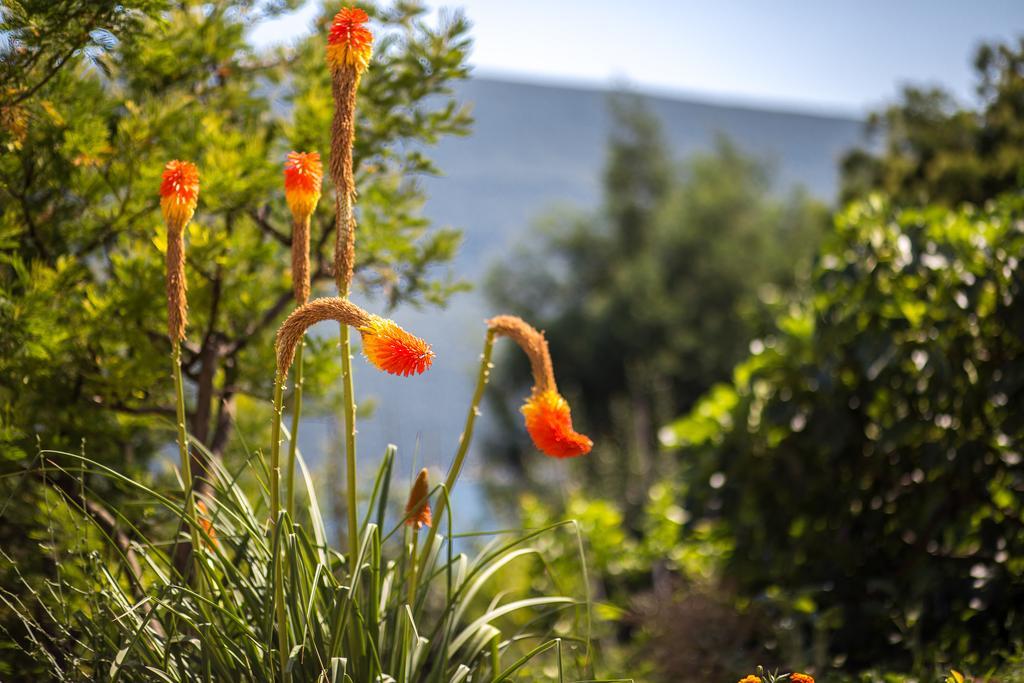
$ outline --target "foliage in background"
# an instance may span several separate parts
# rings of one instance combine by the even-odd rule
[[[721,139],[712,152],[696,156],[677,168],[668,157],[658,121],[635,99],[613,99],[614,122],[604,177],[604,206],[596,213],[554,213],[545,217],[526,245],[492,273],[488,289],[493,302],[535,321],[545,331],[576,416],[597,445],[584,464],[589,492],[626,503],[627,523],[642,509],[648,488],[664,473],[656,442],[657,427],[688,408],[711,384],[725,379],[769,317],[770,303],[796,283],[798,266],[811,256],[824,225],[824,210],[797,191],[783,198],[772,195],[769,170]],[[510,430],[501,443],[515,462],[524,450]],[[525,368],[499,379],[505,387],[522,384]]]
[[[976,89],[981,103],[978,109],[964,108],[949,94],[940,89],[906,88],[901,102],[869,117],[869,131],[877,145],[848,153],[842,164],[842,197],[844,202],[861,197],[872,191],[882,191],[894,200],[909,205],[940,203],[954,205],[965,201],[979,204],[1004,192],[1018,190],[1024,182],[1024,37],[1015,44],[984,45],[977,50],[974,63],[978,81]]]
[[[0,330],[0,471],[18,471],[37,451],[37,434],[49,448],[88,452],[92,459],[150,482],[149,457],[173,436],[173,384],[167,380],[168,345],[163,300],[165,236],[158,206],[159,172],[169,158],[194,159],[202,172],[203,192],[188,239],[190,317],[195,334],[182,350],[189,399],[189,432],[215,456],[246,454],[242,442],[262,437],[268,424],[273,332],[292,300],[289,274],[290,218],[282,193],[281,167],[289,149],[327,150],[332,104],[321,31],[292,47],[259,52],[248,41],[247,31],[261,21],[299,4],[297,0],[251,3],[238,0],[115,3],[101,2],[15,2],[1,7],[0,63],[4,80],[0,92]],[[362,84],[356,164],[361,193],[358,280],[362,293],[397,302],[442,304],[459,286],[442,268],[459,244],[456,231],[435,229],[419,214],[423,199],[415,176],[436,172],[425,151],[443,135],[467,133],[470,117],[451,97],[450,85],[467,76],[468,24],[459,14],[434,23],[419,3],[407,2],[373,12],[381,34],[374,61]],[[15,562],[34,582],[52,574],[52,566],[25,537],[40,543],[48,534],[36,479],[3,490],[4,510],[0,540],[13,562],[0,562],[0,587],[17,586]],[[326,202],[313,219],[313,285],[330,280],[332,207]],[[311,338],[304,381],[310,390],[332,386],[338,364],[333,345]],[[97,523],[115,523],[102,503],[115,502],[119,490],[98,479],[96,500],[78,500]],[[66,495],[76,496],[74,480],[56,475],[47,482]],[[339,3],[328,2],[316,23],[322,30]],[[0,606],[0,623],[10,628],[12,612]]]
[[[830,636],[825,662],[856,670],[873,666],[922,671],[937,661],[981,668],[1024,634],[1024,561],[1024,468],[1020,449],[1024,439],[1024,276],[1017,257],[1024,252],[1024,203],[1014,194],[979,209],[968,206],[955,212],[939,207],[903,210],[878,197],[851,206],[840,215],[820,259],[809,296],[779,319],[777,329],[756,344],[755,354],[737,368],[733,385],[715,388],[689,416],[667,428],[663,439],[688,463],[689,505],[697,520],[719,520],[736,544],[723,572],[747,595],[778,593],[806,597],[814,608],[803,628],[824,627]]]
[[[203,176],[203,193],[189,244],[191,320],[198,339],[184,348],[185,372],[196,398],[190,418],[191,433],[217,455],[227,448],[236,396],[270,394],[264,367],[272,361],[270,335],[290,301],[287,271],[290,220],[282,197],[281,164],[289,148],[327,150],[331,99],[320,37],[311,37],[293,48],[258,53],[247,42],[246,31],[268,12],[297,3],[272,3],[270,8],[231,0],[179,3],[155,19],[139,20],[103,53],[67,65],[21,103],[29,122],[21,139],[8,139],[0,164],[0,318],[4,330],[0,378],[5,458],[15,459],[35,452],[35,433],[46,432],[48,446],[76,449],[86,439],[93,457],[108,463],[142,460],[152,451],[153,428],[174,412],[163,356],[148,349],[166,349],[162,308],[150,305],[162,296],[162,237],[155,189],[163,162],[173,157],[196,159]],[[384,35],[362,89],[356,163],[362,192],[360,281],[393,304],[406,300],[443,303],[455,285],[431,267],[451,259],[459,237],[452,230],[432,230],[418,212],[423,199],[413,177],[434,171],[422,148],[443,135],[465,133],[470,119],[449,96],[451,82],[466,77],[467,23],[457,16],[433,28],[417,3],[404,3],[394,9],[375,13]],[[329,280],[330,205],[314,216],[313,284]],[[310,355],[306,382],[317,387],[337,356],[322,348]],[[66,47],[48,42],[48,51]]]

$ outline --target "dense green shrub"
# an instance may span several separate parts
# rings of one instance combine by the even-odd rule
[[[900,209],[877,197],[853,205],[837,217],[835,233],[822,252],[809,297],[780,317],[776,331],[751,344],[752,357],[737,368],[733,385],[717,387],[685,418],[664,429],[662,438],[690,467],[689,507],[697,520],[719,520],[736,544],[724,570],[746,595],[800,595],[814,608],[810,621],[830,632],[829,660],[854,669],[883,666],[907,669],[945,658],[976,669],[1024,634],[1024,533],[1024,470],[1021,449],[1024,432],[1024,272],[1018,262],[1024,251],[1024,203],[1015,194],[981,207]]]

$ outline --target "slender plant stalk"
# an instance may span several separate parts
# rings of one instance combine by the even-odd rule
[[[342,324],[340,333],[341,343],[343,394],[345,433],[348,530],[349,553],[354,555],[358,542],[356,473],[357,469],[356,452],[356,406],[354,396],[354,389],[350,332],[348,325]]]
[[[176,339],[172,339],[172,358],[176,395],[177,427],[178,440],[181,462],[181,468],[185,489],[185,502],[184,513],[190,532],[192,562],[197,587],[201,587],[198,553],[199,545],[198,533],[195,522],[196,516],[191,465],[187,439],[183,382],[181,367],[181,355],[180,342]]]
[[[284,530],[275,528],[281,523],[280,492],[280,453],[281,427],[283,408],[283,393],[286,376],[280,372],[276,374],[273,404],[274,414],[272,425],[272,439],[270,469],[270,505],[271,523],[278,536],[280,542],[283,543]],[[290,678],[287,671],[288,645],[282,574],[282,559],[279,547],[272,560],[274,568],[274,600],[277,623],[279,658],[281,673],[281,680],[286,681]]]
[[[303,391],[303,350],[305,346],[304,339],[298,346],[294,363],[295,371],[295,385],[293,393],[293,407],[286,478],[286,489],[285,506],[289,518],[294,520],[294,480],[296,465],[296,457],[302,407]]]
[[[492,681],[497,679],[501,671],[500,658],[500,635],[495,635],[491,642],[491,653]]]
[[[419,573],[424,573],[436,534],[444,513],[447,500],[451,495],[462,469],[472,438],[476,419],[480,413],[479,406],[489,379],[492,366],[491,362],[495,333],[492,329],[488,329],[486,336],[476,385],[457,452],[447,474],[445,482],[445,495],[440,496],[434,514],[435,523],[430,526],[423,548]]]
[[[415,610],[415,599],[417,587],[417,575],[418,575],[416,559],[419,533],[418,529],[413,529],[412,534],[412,542],[409,565],[408,592],[407,601],[411,610]]]
[[[194,488],[185,419],[185,407],[181,361],[180,340],[172,339],[172,363],[174,370],[178,442],[181,461],[181,468],[185,489],[184,511],[186,523],[189,529],[191,546],[190,551],[195,590],[199,596],[198,607],[201,614],[207,615],[204,583],[201,568],[199,537],[196,521],[196,508],[194,496]],[[202,653],[204,680],[209,682],[211,665],[204,647]]]

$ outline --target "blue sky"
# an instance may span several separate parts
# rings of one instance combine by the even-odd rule
[[[971,56],[978,42],[1024,35],[1024,0],[633,0],[456,0],[430,3],[432,7],[463,8],[474,25],[475,46],[471,61],[480,75],[603,86],[627,84],[642,91],[731,102],[861,114],[895,97],[902,82],[941,84],[968,102],[973,96]],[[256,29],[252,38],[259,44],[286,41],[307,32],[320,0],[310,0],[302,10]]]

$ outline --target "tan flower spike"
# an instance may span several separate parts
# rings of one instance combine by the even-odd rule
[[[187,324],[187,306],[185,262],[184,228],[191,219],[196,209],[199,191],[199,173],[197,167],[190,162],[176,160],[166,163],[159,192],[162,213],[168,230],[166,258],[166,290],[168,310],[168,335],[173,341],[184,340]]]

